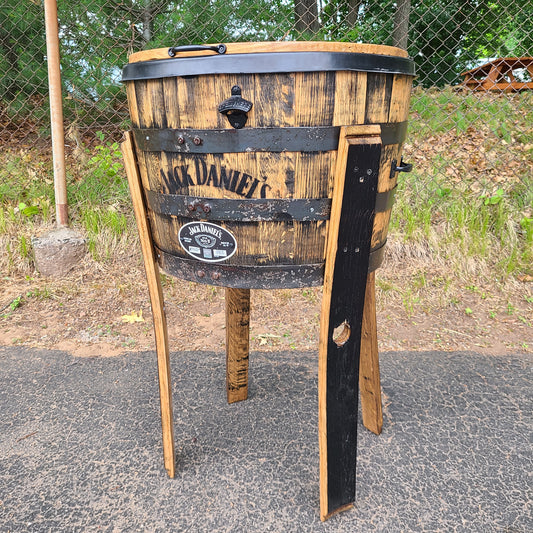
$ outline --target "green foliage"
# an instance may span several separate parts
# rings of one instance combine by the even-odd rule
[[[100,144],[80,154],[75,176],[67,175],[67,189],[70,221],[75,226],[83,226],[89,239],[89,248],[97,259],[108,259],[120,247],[119,243],[132,236],[130,229],[134,226],[128,189],[122,164],[122,155],[117,143],[108,141],[100,131],[96,136]],[[0,155],[0,236],[5,236],[0,252],[1,266],[10,271],[32,263],[32,251],[30,235],[34,235],[40,224],[48,228],[54,221],[53,200],[54,196],[51,164],[40,158],[42,151],[31,149],[19,152],[7,151]]]
[[[0,73],[0,103],[7,104],[6,110],[11,117],[22,110],[27,115],[31,115],[44,109],[44,98],[48,91],[46,79],[47,69],[44,59],[46,54],[44,24],[44,15],[40,2],[21,2],[17,0],[4,0],[0,9]]]
[[[81,221],[90,236],[96,237],[106,229],[110,230],[113,235],[120,236],[126,231],[128,223],[127,219],[124,213],[120,213],[111,207],[105,209],[97,207],[91,207],[83,211]]]
[[[523,217],[520,221],[520,226],[524,232],[526,241],[530,244],[533,244],[533,218],[529,217]]]
[[[19,307],[20,307],[22,299],[22,296],[20,295],[14,299],[9,305],[9,309],[12,311],[13,311]]]
[[[31,251],[31,246],[28,238],[24,235],[20,235],[19,238],[19,252],[22,258],[26,259],[29,258]]]
[[[39,207],[35,206],[28,206],[24,203],[22,202],[18,204],[18,209],[20,213],[29,218],[36,215],[40,213],[40,211]]]
[[[93,171],[96,177],[101,180],[115,180],[121,177],[121,171],[123,170],[122,161],[122,155],[118,143],[109,141],[104,145],[97,145],[95,148],[96,154],[91,158],[89,162],[93,167]],[[97,137],[102,143],[105,139],[105,136],[101,131],[97,133]]]
[[[75,205],[104,205],[123,200],[127,195],[127,183],[123,176],[122,155],[118,143],[109,141],[104,144],[97,145],[89,153],[95,153],[88,161],[83,178],[71,184],[68,189]],[[106,138],[102,132],[97,132],[97,138],[102,142]]]
[[[417,90],[413,97],[413,114],[410,123],[409,143],[415,145],[414,154],[423,154],[421,165],[415,163],[413,173],[400,176],[395,205],[392,214],[391,225],[406,241],[426,243],[431,242],[448,260],[474,258],[492,263],[497,256],[499,274],[531,275],[533,262],[533,178],[531,174],[533,151],[528,148],[532,140],[531,124],[533,119],[533,94],[525,93],[511,97],[489,95],[473,96],[446,90]],[[460,111],[465,121],[462,132],[453,133],[451,129]],[[524,131],[519,137],[516,131]]]
[[[417,68],[417,83],[425,87],[449,85],[458,81],[458,76],[465,65],[466,61],[460,57],[460,52],[464,35],[474,26],[475,15],[468,3],[457,0],[437,0],[432,2],[413,2],[411,21],[410,40],[409,52],[416,62]]]
[[[496,205],[500,203],[504,197],[504,189],[500,188],[491,196],[484,196],[484,204],[485,206],[490,205]]]
[[[127,121],[126,96],[120,81],[121,69],[127,62],[127,51],[208,42],[260,41],[292,39],[310,39],[391,44],[398,2],[390,0],[298,0],[298,9],[294,0],[142,0],[80,0],[76,2],[58,1],[66,120],[76,120],[79,125],[93,127],[98,124],[121,124]],[[435,0],[431,2],[411,0],[411,9],[408,51],[417,64],[417,83],[425,87],[455,84],[461,81],[460,73],[486,57],[530,55],[533,48],[533,0],[514,1],[510,0]],[[0,102],[10,116],[32,119],[44,126],[48,115],[43,3],[34,1],[4,0],[0,16]],[[460,131],[465,120],[459,113],[456,124]]]
[[[53,188],[52,171],[48,162],[36,159],[34,152],[20,152],[9,157],[5,156],[0,159],[0,234],[6,233],[11,224],[18,224],[30,223],[35,219],[49,219],[50,201],[53,196]]]
[[[533,226],[529,217],[517,218],[516,201],[508,194],[498,192],[492,196],[476,196],[468,191],[469,182],[443,195],[439,193],[439,186],[435,189],[416,185],[422,181],[422,177],[415,172],[400,182],[396,205],[395,205],[390,226],[403,235],[407,241],[438,240],[438,246],[464,257],[475,257],[487,259],[497,250],[502,250],[499,267],[506,273],[515,273],[531,271],[532,258]],[[438,238],[434,235],[438,230]]]
[[[81,177],[68,184],[68,191],[71,216],[77,220],[83,227],[89,239],[88,245],[90,253],[98,260],[106,260],[112,255],[113,243],[127,233],[128,228],[132,225],[132,216],[127,181],[124,176],[121,151],[118,143],[106,140],[105,135],[101,132],[96,132],[97,139],[102,143],[87,151],[87,155],[92,154],[80,171]]]
[[[481,98],[472,92],[458,96],[450,87],[441,90],[436,89],[424,90],[415,89],[411,102],[411,107],[413,115],[409,125],[411,133],[415,135],[436,135],[455,130],[458,136],[462,135],[471,124],[482,124],[487,126],[499,137],[508,143],[512,141],[511,130],[516,135],[523,135],[521,142],[525,144],[533,141],[533,134],[526,125],[533,120],[533,101],[531,93],[526,92],[515,95],[511,98],[502,98],[498,95]],[[513,116],[514,122],[509,119]]]

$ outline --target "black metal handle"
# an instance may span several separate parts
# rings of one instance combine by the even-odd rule
[[[219,44],[214,46],[202,45],[186,45],[173,47],[169,48],[168,53],[169,57],[175,57],[177,53],[181,52],[200,51],[210,50],[218,53],[219,54],[224,54],[227,50],[226,44]]]
[[[236,129],[240,129],[243,128],[247,120],[247,114],[251,109],[253,105],[250,101],[244,99],[241,95],[241,88],[236,85],[232,87],[231,92],[232,96],[221,103],[218,107],[218,111],[226,116],[231,125]]]
[[[392,160],[391,168],[390,179],[394,178],[396,172],[411,172],[413,167],[413,165],[408,163],[405,163],[402,158],[399,166],[397,166],[397,161],[396,159]]]

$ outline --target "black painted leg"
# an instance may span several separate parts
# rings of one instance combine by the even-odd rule
[[[349,506],[355,501],[355,484],[358,402],[359,362],[362,320],[378,178],[381,147],[380,137],[347,138],[346,167],[335,253],[327,259],[335,263],[330,269],[333,274],[330,283],[330,292],[326,290],[326,280],[324,297],[330,299],[328,316],[321,319],[327,321],[327,355],[319,379],[325,380],[326,390],[322,397],[323,406],[322,423],[321,431],[327,434],[321,442],[321,454],[326,454],[326,464],[321,457],[322,475],[327,475],[327,496],[321,493],[322,519]],[[321,339],[321,346],[326,347],[326,339]],[[320,335],[325,335],[326,330],[323,326]]]

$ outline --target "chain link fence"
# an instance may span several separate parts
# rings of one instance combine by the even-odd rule
[[[464,135],[466,149],[480,129],[507,145],[522,143],[518,150],[506,150],[505,162],[519,177],[531,172],[532,121],[517,120],[511,131],[499,129],[496,108],[504,109],[515,101],[526,118],[531,98],[511,91],[500,83],[495,91],[474,90],[464,87],[462,73],[497,58],[533,56],[533,0],[436,0],[429,2],[418,0],[179,0],[80,0],[73,2],[58,0],[65,120],[67,143],[86,142],[99,130],[115,140],[129,126],[125,92],[120,82],[121,70],[131,52],[144,49],[198,43],[280,40],[333,40],[395,45],[406,48],[418,67],[413,98],[411,128],[417,134],[405,150],[421,163],[428,180],[440,176],[459,180],[466,164],[483,172],[494,168],[496,156],[470,154],[467,163],[457,165],[460,154],[445,154],[448,135]],[[48,138],[49,130],[46,55],[43,6],[41,0],[4,0],[0,12],[0,142],[6,145]],[[526,61],[513,71],[504,72],[500,81],[532,82],[533,66]],[[487,77],[481,70],[472,79]]]

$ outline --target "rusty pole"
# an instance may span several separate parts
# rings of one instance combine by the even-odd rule
[[[56,225],[60,227],[68,225],[68,215],[65,162],[64,131],[63,116],[59,42],[57,0],[44,0],[47,54],[51,123],[54,175],[54,183],[56,214]]]

